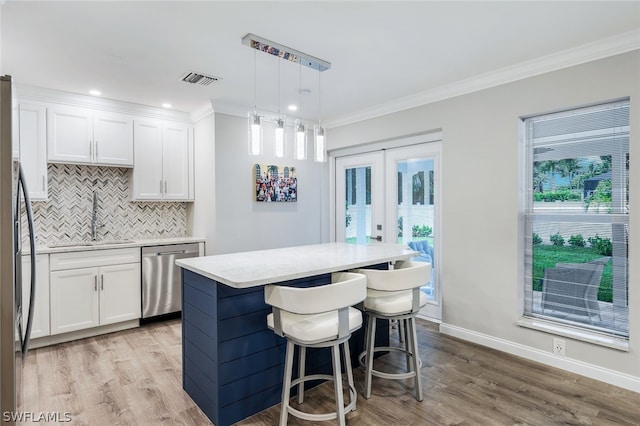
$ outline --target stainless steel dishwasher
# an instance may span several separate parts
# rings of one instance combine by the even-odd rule
[[[199,256],[199,243],[189,243],[187,244],[178,244],[142,247],[141,251],[142,263],[142,318],[147,318],[181,311],[181,268],[175,265],[175,260]]]

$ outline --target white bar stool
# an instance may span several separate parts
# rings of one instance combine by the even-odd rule
[[[368,318],[365,342],[365,351],[359,355],[360,364],[365,370],[365,398],[369,399],[371,395],[371,386],[372,376],[388,379],[402,380],[415,377],[415,396],[418,401],[423,400],[420,372],[421,362],[419,356],[415,322],[415,318],[421,308],[427,304],[427,295],[420,291],[420,287],[430,281],[431,267],[430,263],[422,262],[397,261],[393,269],[386,270],[364,269],[357,269],[351,272],[361,273],[367,276],[367,296],[362,307]],[[397,320],[400,328],[406,327],[405,347],[375,347],[376,318],[391,320]],[[373,369],[374,356],[376,352],[388,352],[397,351],[406,353],[407,373],[387,373]]]
[[[272,313],[267,316],[267,325],[278,335],[287,339],[280,425],[287,425],[288,413],[306,420],[321,421],[337,419],[340,425],[345,425],[345,414],[356,409],[356,400],[357,396],[354,385],[348,340],[352,332],[358,330],[362,325],[362,313],[351,306],[362,302],[366,296],[366,277],[361,274],[346,272],[332,273],[332,284],[307,288],[300,288],[272,285],[265,286],[265,302],[273,307]],[[336,411],[324,414],[314,414],[301,411],[290,406],[290,391],[293,386],[298,386],[298,403],[302,404],[304,400],[304,382],[317,379],[334,380]],[[307,347],[332,347],[333,375],[319,374],[305,375],[305,359]],[[342,345],[348,382],[350,401],[348,405],[344,405],[339,345]],[[295,346],[299,346],[299,367],[298,378],[292,381],[293,361]]]

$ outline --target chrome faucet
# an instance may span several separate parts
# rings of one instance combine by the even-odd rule
[[[95,190],[93,193],[92,220],[91,218],[91,237],[92,241],[97,241],[97,233],[98,227],[102,227],[104,225],[98,225],[97,221],[98,209],[98,194]]]

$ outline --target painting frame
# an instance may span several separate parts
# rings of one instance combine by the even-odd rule
[[[297,171],[295,166],[270,164],[264,163],[265,164],[255,163],[253,167],[255,201],[260,203],[267,202],[286,203],[297,202],[298,198],[298,187]]]

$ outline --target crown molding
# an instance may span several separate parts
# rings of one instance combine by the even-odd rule
[[[171,120],[183,122],[190,122],[190,118],[189,114],[185,112],[162,108],[91,96],[45,88],[33,86],[16,84],[14,95],[20,101],[28,100],[37,101],[45,103],[53,103],[81,107],[98,109],[102,111],[135,115],[166,120]]]
[[[638,29],[565,50],[466,79],[453,83],[441,86],[358,111],[325,122],[326,128],[334,128],[378,117],[474,92],[539,75],[569,67],[640,49],[640,29]]]
[[[215,113],[212,103],[212,100],[206,104],[190,113],[191,122],[195,123]]]

